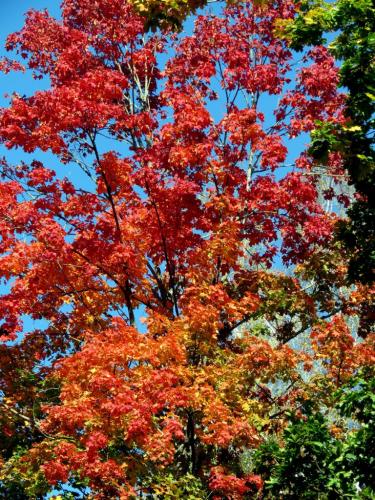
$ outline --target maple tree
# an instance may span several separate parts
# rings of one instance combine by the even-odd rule
[[[335,394],[361,369],[371,370],[374,360],[368,285],[346,286],[347,254],[333,236],[340,209],[327,210],[328,202],[348,206],[347,176],[339,152],[330,152],[322,170],[305,147],[294,155],[293,141],[314,130],[317,121],[345,125],[344,95],[337,90],[339,75],[332,55],[322,45],[305,52],[298,62],[279,31],[280,22],[296,17],[295,3],[290,0],[276,0],[265,6],[249,2],[223,8],[221,13],[197,16],[192,35],[164,31],[148,32],[143,18],[124,0],[64,0],[60,22],[46,12],[30,11],[22,30],[8,37],[7,48],[21,57],[2,61],[3,71],[31,71],[34,77],[49,82],[48,88],[27,96],[14,95],[0,114],[0,141],[8,148],[20,148],[34,157],[16,165],[2,159],[0,192],[1,276],[7,287],[1,300],[0,401],[2,471],[0,481],[4,498],[40,498],[56,490],[66,498],[255,498],[268,493],[263,484],[271,474],[246,459],[271,436],[281,441],[291,413],[302,423],[304,404],[329,413],[335,406]],[[25,333],[24,319],[43,320],[40,326]],[[326,432],[348,432],[344,420]],[[66,172],[81,169],[79,178]]]

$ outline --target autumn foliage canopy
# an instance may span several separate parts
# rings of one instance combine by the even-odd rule
[[[0,113],[0,142],[8,149],[21,148],[26,159],[16,165],[1,159],[0,210],[0,269],[2,284],[0,365],[1,481],[10,498],[37,498],[58,491],[94,498],[207,498],[226,499],[259,498],[267,495],[267,476],[248,459],[268,438],[280,439],[291,415],[304,420],[304,406],[332,411],[335,392],[374,361],[373,338],[370,332],[369,286],[346,286],[347,255],[335,238],[335,226],[352,197],[339,153],[329,154],[324,165],[309,155],[309,133],[318,122],[345,124],[345,96],[338,88],[338,68],[326,47],[318,46],[295,55],[282,35],[283,22],[294,18],[296,6],[292,0],[274,0],[263,6],[247,2],[206,10],[179,34],[167,27],[148,32],[144,18],[125,0],[63,0],[60,21],[45,12],[29,11],[23,28],[8,37],[7,46],[15,58],[2,61],[2,71],[31,71],[42,87],[31,96],[14,95]],[[343,421],[328,429],[333,435],[347,432]]]

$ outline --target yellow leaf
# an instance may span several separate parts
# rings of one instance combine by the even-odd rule
[[[355,126],[347,127],[345,127],[345,131],[346,130],[351,132],[360,131],[362,130],[360,126],[356,125]]]
[[[248,402],[244,402],[242,405],[242,408],[244,412],[248,412],[250,410],[250,406]]]

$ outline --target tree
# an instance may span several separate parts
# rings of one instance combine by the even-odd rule
[[[329,189],[321,189],[321,175],[307,149],[293,155],[292,140],[314,129],[317,120],[334,125],[344,123],[344,96],[337,91],[338,71],[328,50],[319,46],[304,54],[300,67],[293,71],[294,56],[277,30],[280,22],[295,17],[294,1],[276,0],[266,8],[247,3],[225,8],[222,14],[197,17],[193,34],[177,36],[166,31],[149,33],[142,17],[124,0],[64,0],[61,23],[44,12],[29,11],[23,30],[8,37],[7,47],[20,55],[27,70],[51,85],[29,97],[15,94],[0,116],[0,139],[7,148],[21,148],[37,158],[14,165],[2,159],[0,188],[1,274],[8,287],[0,303],[2,322],[1,370],[2,470],[0,481],[3,497],[40,498],[57,489],[64,498],[202,498],[239,499],[260,496],[264,478],[246,465],[247,454],[257,449],[269,434],[280,440],[290,412],[298,413],[305,401],[332,409],[332,395],[360,369],[373,363],[373,340],[368,323],[368,288],[362,285],[346,289],[347,257],[332,236],[338,213],[325,210],[324,199],[347,203],[345,175],[339,153],[329,154],[323,171],[333,179]],[[24,332],[25,317],[42,320],[40,328]],[[22,70],[20,60],[2,62],[4,71]],[[363,340],[357,342],[351,332],[357,320]],[[83,174],[67,179],[67,171],[78,167]]]
[[[342,64],[340,70],[340,84],[348,90],[345,113],[348,119],[347,123],[336,125],[317,122],[313,137],[311,152],[318,162],[330,151],[340,151],[344,161],[344,165],[357,192],[357,198],[348,211],[349,220],[339,223],[338,233],[341,240],[351,252],[348,274],[351,282],[359,280],[365,283],[373,283],[375,270],[375,190],[375,152],[374,148],[375,74],[374,66],[375,54],[375,9],[371,0],[338,0],[334,2],[326,2],[319,0],[309,0],[301,3],[300,15],[286,29],[293,48],[300,50],[307,44],[314,45],[322,44],[324,35],[329,32],[338,34],[330,45],[330,51]]]
[[[355,377],[336,394],[336,409],[342,417],[346,418],[346,440],[336,432],[342,432],[335,426],[335,433],[330,432],[330,421],[321,412],[312,412],[308,401],[304,407],[304,419],[298,418],[294,415],[290,414],[290,425],[285,429],[283,439],[284,443],[283,448],[272,440],[262,443],[254,455],[254,468],[268,478],[265,497],[276,498],[373,498],[375,491],[373,450],[374,446],[374,416],[375,404],[373,371]]]

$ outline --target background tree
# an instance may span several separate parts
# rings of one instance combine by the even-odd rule
[[[331,422],[319,412],[314,412],[308,402],[303,408],[304,418],[290,416],[290,425],[285,429],[282,446],[272,440],[264,441],[253,456],[253,468],[267,478],[265,493],[265,498],[373,498],[375,484],[373,470],[374,461],[372,451],[374,447],[374,416],[375,404],[373,371],[355,377],[335,395],[337,414],[346,419],[345,439],[341,429],[334,425],[334,433],[330,432]]]
[[[375,266],[375,189],[374,115],[375,109],[375,10],[372,0],[338,0],[334,2],[312,1],[302,1],[299,16],[287,29],[293,48],[300,50],[307,45],[322,44],[324,35],[330,32],[338,33],[329,47],[336,60],[341,61],[340,76],[340,84],[348,90],[345,114],[348,119],[346,123],[339,126],[325,123],[318,123],[313,135],[311,152],[318,162],[330,151],[340,151],[344,160],[344,166],[357,193],[356,199],[348,211],[349,221],[339,223],[339,236],[351,253],[349,268],[349,278],[352,282],[358,280],[367,283],[373,283]]]

